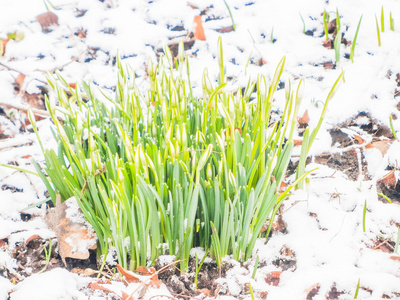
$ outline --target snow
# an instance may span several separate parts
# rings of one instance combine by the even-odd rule
[[[107,1],[87,0],[83,1],[55,0],[50,2],[61,9],[53,11],[60,18],[50,33],[44,34],[34,18],[47,10],[42,2],[23,0],[3,0],[0,22],[0,37],[6,37],[7,33],[16,31],[24,33],[23,41],[10,41],[0,62],[13,70],[0,66],[0,103],[13,103],[21,101],[21,95],[15,95],[12,83],[20,71],[26,75],[23,89],[30,93],[37,92],[46,80],[46,71],[57,69],[68,82],[94,81],[97,86],[108,88],[107,95],[116,82],[117,74],[113,59],[119,53],[124,63],[129,63],[137,75],[137,82],[146,87],[146,65],[149,59],[156,63],[157,55],[154,50],[160,49],[172,39],[184,37],[181,32],[168,30],[176,26],[183,26],[186,32],[193,29],[193,18],[212,4],[210,14],[201,17],[207,41],[198,41],[186,52],[190,55],[191,80],[196,95],[202,96],[200,89],[203,70],[206,66],[211,79],[216,80],[218,72],[217,57],[217,38],[222,35],[227,76],[232,78],[231,88],[247,85],[248,76],[254,81],[261,72],[270,80],[280,59],[286,55],[285,78],[290,79],[295,89],[300,78],[305,78],[305,90],[299,114],[308,109],[311,130],[317,124],[326,98],[333,84],[343,70],[346,78],[329,105],[325,120],[309,155],[331,151],[332,138],[327,131],[362,112],[367,112],[381,124],[389,125],[389,115],[394,114],[394,128],[400,129],[400,115],[396,106],[399,100],[393,97],[396,87],[395,77],[400,71],[399,2],[394,0],[375,1],[365,0],[298,1],[294,0],[272,1],[229,1],[237,28],[235,32],[220,34],[214,30],[231,24],[231,19],[223,1],[200,0],[192,1],[199,9],[192,9],[185,1],[171,0],[140,1],[112,0]],[[311,176],[310,185],[303,191],[296,191],[284,204],[285,209],[295,204],[281,216],[287,224],[287,234],[275,234],[266,245],[260,239],[254,251],[266,265],[257,270],[255,280],[250,279],[254,264],[253,259],[248,270],[237,264],[219,281],[234,298],[242,294],[241,285],[251,281],[254,291],[268,290],[268,299],[295,299],[304,298],[308,289],[318,283],[321,290],[313,299],[323,299],[334,284],[339,291],[344,291],[343,299],[352,299],[359,279],[362,286],[373,291],[360,290],[359,299],[376,299],[385,294],[397,297],[400,292],[400,262],[391,260],[389,254],[371,248],[372,241],[379,235],[396,243],[397,229],[396,224],[400,224],[400,210],[397,204],[385,204],[377,200],[376,180],[387,174],[387,165],[399,169],[400,142],[395,141],[384,156],[377,148],[363,149],[370,180],[350,181],[345,174],[314,163],[309,168],[319,167]],[[45,187],[38,177],[0,167],[0,187],[4,184],[24,190],[16,193],[0,188],[0,239],[8,238],[10,250],[0,252],[0,268],[12,273],[18,267],[11,257],[10,249],[36,233],[46,240],[55,236],[41,219],[45,208],[33,208],[26,212],[37,216],[28,222],[21,221],[20,212],[32,204],[44,200]],[[9,291],[14,290],[10,299],[88,299],[87,295],[81,290],[89,281],[60,268],[38,275],[33,275],[14,286],[7,280],[0,276],[0,299],[7,299]],[[1,129],[16,138],[0,141],[0,163],[17,162],[20,168],[35,171],[31,159],[43,164],[41,150],[34,134],[17,134],[18,120],[12,123],[5,116],[0,116]],[[344,56],[350,50],[342,45],[340,62],[335,70],[323,69],[322,62],[335,62],[335,51],[322,47],[323,27],[321,14],[325,9],[333,20],[337,8],[341,16],[342,28],[348,28],[344,37],[352,42],[361,14],[363,18],[355,50],[354,64]],[[272,265],[284,245],[294,251],[297,263],[296,269],[282,272],[279,286],[269,286],[264,279],[267,273],[280,269]],[[55,149],[57,145],[52,138],[50,121],[44,120],[37,123],[45,148]],[[382,46],[378,48],[375,23],[375,15],[379,21],[382,4],[385,10],[386,30],[381,34]],[[283,110],[284,89],[275,94],[274,108]],[[366,232],[363,232],[362,216],[365,200],[367,204]],[[389,12],[393,13],[396,29],[395,33],[389,30]],[[247,65],[248,60],[256,61],[261,58],[268,62],[264,66]],[[313,36],[302,35],[302,15],[306,30],[314,30]],[[74,34],[79,29],[86,29],[86,38],[81,38]],[[355,120],[360,125],[369,123],[366,116]],[[200,260],[205,251],[193,249],[191,254],[197,253]],[[362,133],[342,130],[351,136]],[[277,42],[270,43],[271,31]],[[86,11],[83,16],[77,17],[79,10]],[[161,261],[170,262],[171,257],[166,257]]]
[[[21,300],[25,299],[40,300],[52,300],[57,299],[70,300],[74,299],[79,300],[87,299],[84,293],[78,290],[88,284],[88,280],[82,278],[75,274],[73,274],[64,269],[59,268],[40,274],[35,274],[25,280],[14,288],[14,291],[11,295],[10,300]]]

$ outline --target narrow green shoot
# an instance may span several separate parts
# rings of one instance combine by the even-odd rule
[[[380,48],[381,44],[380,30],[377,17],[375,15],[376,25],[377,33],[378,45]]]
[[[359,278],[357,285],[354,297],[353,299],[357,299],[358,297],[358,295],[360,287],[360,280]]]
[[[382,5],[381,12],[381,31],[383,32],[385,31],[384,18],[384,9]]]
[[[256,258],[254,267],[251,278],[254,279],[258,268],[259,260],[259,255],[257,255]]]
[[[44,267],[38,272],[39,274],[45,271],[47,268],[50,262],[52,247],[52,239],[49,239],[49,245],[48,250],[45,246],[43,247],[45,255],[45,260],[46,262]]]
[[[400,241],[400,227],[397,227],[397,234],[396,245],[395,243],[393,253],[398,254],[399,245]]]
[[[236,30],[236,24],[235,24],[232,12],[226,0],[223,0],[225,4],[225,5],[227,8],[232,22],[232,26],[234,31]]]
[[[389,118],[390,122],[390,125],[391,131],[395,139],[397,140],[397,136],[396,131],[394,128],[393,123],[393,119],[391,114]]]
[[[360,18],[355,34],[352,44],[351,48],[350,59],[352,62],[353,63],[354,56],[356,43],[360,27],[363,16],[363,14]]]
[[[398,248],[400,241],[400,227],[398,227],[398,230],[396,242],[394,250],[395,255],[396,254],[398,254]]]
[[[323,18],[324,29],[326,40],[327,42],[329,39],[328,25],[329,21],[329,15],[324,9]]]
[[[338,63],[340,59],[340,47],[342,39],[341,27],[340,16],[337,8],[336,13],[336,34],[334,42],[335,56],[336,63]]]
[[[209,248],[206,253],[204,255],[201,261],[200,260],[200,264],[198,264],[198,258],[197,253],[195,254],[196,266],[196,271],[194,280],[195,286],[195,290],[197,290],[198,275],[200,271],[205,260],[206,259],[209,252]]]
[[[391,31],[395,31],[394,20],[392,16],[392,12],[390,12],[390,29]]]
[[[251,287],[251,282],[249,282],[249,290],[251,295],[251,299],[254,300],[255,300],[255,298],[252,286]]]
[[[338,33],[341,29],[341,26],[340,15],[338,11],[338,7],[336,10],[336,25],[337,31]]]
[[[326,114],[329,102],[331,101],[340,85],[343,80],[344,83],[344,72],[342,72],[336,80],[327,97],[323,108],[320,117],[319,121],[316,127],[312,131],[310,135],[308,130],[306,130],[303,140],[301,152],[301,156],[299,162],[298,168],[296,172],[296,179],[300,178],[304,174],[305,168],[306,159],[309,151],[318,133]],[[299,182],[298,188],[303,188],[303,183]],[[298,95],[295,97],[297,98],[300,96]]]
[[[366,232],[366,219],[367,205],[367,201],[365,200],[363,211],[363,232]]]
[[[303,26],[302,34],[303,33],[304,35],[306,31],[305,28],[305,22],[300,12],[299,11],[299,15],[301,19]]]
[[[5,167],[16,170],[17,171],[23,172],[26,173],[37,176],[39,176],[39,174],[26,169],[21,168],[13,165],[0,164],[1,167]]]
[[[378,195],[382,197],[390,203],[392,204],[392,201],[389,199],[391,198],[389,198],[385,195],[381,193],[377,193]]]

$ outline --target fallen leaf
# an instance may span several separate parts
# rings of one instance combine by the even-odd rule
[[[21,91],[22,89],[23,84],[25,79],[25,75],[21,73],[15,78],[15,81],[13,85],[14,85],[14,89],[17,91]]]
[[[198,289],[197,291],[205,295],[209,296],[211,295],[211,291],[209,289],[205,288],[201,289]]]
[[[377,183],[382,183],[384,184],[386,188],[391,189],[395,189],[397,183],[397,179],[395,173],[395,169],[392,169],[390,172],[377,181]]]
[[[382,156],[384,156],[390,147],[390,141],[388,140],[381,140],[372,143],[372,146],[377,149],[381,152]]]
[[[4,55],[6,50],[6,46],[9,40],[9,38],[5,39],[0,39],[1,43],[0,48],[0,57]]]
[[[355,134],[354,133],[353,137],[357,142],[359,144],[363,144],[365,142],[364,139],[363,139],[359,136]]]
[[[42,31],[46,33],[51,31],[51,26],[56,25],[58,25],[58,19],[57,15],[49,11],[47,12],[42,14],[36,17],[36,21],[41,25],[42,29]]]
[[[72,273],[81,275],[90,276],[97,274],[98,272],[90,268],[87,268],[83,270],[84,269],[77,268],[73,268],[71,271]],[[111,282],[106,282],[109,283]]]
[[[320,287],[319,283],[317,283],[313,285],[309,288],[305,290],[306,295],[306,299],[309,300],[310,300],[315,296],[317,295],[320,289]]]
[[[117,268],[120,272],[125,278],[128,283],[136,283],[141,281],[139,277],[134,273],[130,271],[125,270],[123,267],[118,264],[117,263]]]
[[[0,248],[1,248],[7,245],[7,243],[5,239],[0,239]]]
[[[255,62],[254,65],[258,66],[262,66],[268,63],[267,62],[265,59],[261,58]]]
[[[269,273],[266,276],[265,280],[267,284],[274,286],[278,286],[280,281],[280,276],[282,272],[280,271],[273,271]]]
[[[114,292],[96,282],[92,282],[90,283],[89,284],[89,288],[93,290],[99,290],[109,293],[111,292],[112,293]]]
[[[195,4],[191,2],[187,2],[187,4],[190,8],[195,9],[199,9],[198,5]]]
[[[306,109],[302,117],[298,118],[299,128],[305,128],[307,127],[310,120],[308,113],[308,109],[307,111]]]
[[[327,23],[328,34],[329,33],[335,33],[337,27],[336,20],[337,19],[333,19],[333,20]]]
[[[82,29],[80,29],[74,34],[77,36],[82,39],[86,38],[86,30]]]
[[[204,32],[204,30],[202,24],[201,16],[200,15],[196,15],[194,19],[194,36],[196,40],[200,40],[205,41],[206,39]]]
[[[44,97],[44,95],[42,94],[30,94],[26,92],[25,91],[22,95],[23,102],[29,105],[30,107],[35,108],[41,110],[45,110]]]
[[[333,48],[333,44],[332,40],[324,40],[323,42],[323,46],[328,49],[332,49]]]
[[[46,221],[49,226],[56,234],[58,242],[59,254],[65,266],[67,265],[65,259],[66,257],[85,260],[90,257],[89,249],[96,249],[97,238],[92,227],[84,220],[84,216],[80,209],[77,209],[76,198],[72,197],[61,203],[61,196],[57,194],[57,199],[55,208],[48,212],[45,218]]]
[[[399,261],[400,263],[400,256],[390,256],[390,259],[397,261]]]
[[[234,30],[233,25],[225,27],[223,27],[221,28],[216,30],[217,32],[222,33],[226,33],[230,32]]]
[[[148,268],[141,266],[136,269],[136,272],[141,274],[137,274],[131,271],[126,270],[118,264],[117,263],[117,267],[119,271],[125,278],[128,283],[135,283],[139,282],[144,283],[151,286],[160,287],[162,283],[158,278],[158,274],[155,269],[156,268]]]
[[[31,157],[31,155],[27,154],[29,155],[25,155],[21,157],[24,159],[32,158]]]
[[[42,237],[40,235],[36,234],[35,234],[31,236],[26,240],[26,244],[27,244],[31,241],[37,239],[42,239]]]
[[[124,300],[134,300],[133,296],[131,295],[129,295],[123,291],[122,292],[122,297],[120,297]]]
[[[177,57],[179,53],[179,42],[181,41],[174,41],[170,43],[169,42],[168,46],[170,50],[173,57]],[[184,49],[185,51],[191,49],[194,44],[195,40],[194,38],[191,38],[183,40],[184,45]],[[161,49],[160,52],[162,51]]]
[[[302,140],[293,140],[294,146],[301,146],[302,144]]]
[[[323,65],[324,69],[335,69],[336,67],[335,63],[331,62],[324,62]]]
[[[284,221],[281,215],[279,215],[276,220],[272,225],[271,229],[273,233],[275,233],[279,232],[284,233],[287,229],[287,225]]]

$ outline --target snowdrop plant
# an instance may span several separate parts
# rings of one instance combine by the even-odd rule
[[[168,47],[157,65],[149,62],[148,66],[149,90],[142,92],[136,83],[134,72],[117,60],[119,72],[114,98],[104,95],[103,101],[94,96],[91,83],[72,89],[62,77],[49,79],[59,105],[47,98],[46,105],[54,125],[54,136],[58,143],[57,151],[42,148],[45,156],[46,166],[43,170],[35,163],[37,171],[46,185],[54,202],[59,193],[63,201],[75,195],[82,212],[97,233],[99,254],[106,255],[110,247],[115,247],[119,262],[125,268],[134,269],[138,266],[150,264],[161,254],[167,252],[177,257],[182,271],[187,272],[191,247],[200,246],[210,252],[220,266],[224,255],[232,255],[234,259],[242,261],[251,257],[256,240],[266,223],[270,229],[276,212],[283,200],[289,196],[292,189],[310,173],[303,170],[286,190],[280,190],[291,155],[298,109],[301,101],[302,80],[295,95],[288,89],[285,100],[285,109],[278,121],[271,118],[274,95],[284,69],[285,57],[280,61],[270,83],[262,74],[254,84],[249,83],[243,93],[240,88],[236,93],[225,92],[226,80],[221,38],[218,42],[218,63],[220,72],[217,83],[211,80],[206,69],[203,74],[203,99],[194,98],[190,82],[190,67],[181,42],[177,59],[173,58]],[[33,115],[30,111],[31,123],[37,133]],[[257,92],[251,100],[256,83]],[[313,132],[310,138],[311,144],[315,137]]]

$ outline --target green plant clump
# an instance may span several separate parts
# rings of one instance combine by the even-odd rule
[[[223,256],[231,254],[236,261],[250,258],[256,241],[267,219],[272,224],[274,213],[294,187],[306,177],[309,172],[303,172],[284,192],[278,192],[290,159],[293,146],[292,139],[301,98],[302,80],[295,94],[287,83],[285,108],[281,117],[275,121],[271,116],[273,97],[284,68],[285,58],[281,59],[270,85],[264,76],[258,76],[256,99],[250,100],[256,83],[249,83],[243,94],[239,88],[236,94],[225,92],[226,79],[224,72],[222,43],[219,39],[219,81],[214,85],[205,70],[203,76],[203,96],[201,100],[193,97],[189,66],[181,42],[178,58],[173,60],[169,49],[165,47],[165,54],[156,66],[150,62],[148,68],[150,87],[145,93],[141,92],[135,81],[134,72],[122,66],[118,59],[119,74],[114,99],[104,95],[108,100],[100,100],[94,96],[91,84],[83,84],[83,88],[72,89],[59,75],[58,83],[54,78],[49,81],[56,93],[59,106],[46,98],[46,104],[55,128],[53,132],[58,144],[58,151],[43,149],[46,163],[44,172],[36,163],[36,169],[47,187],[53,202],[59,193],[63,201],[74,195],[85,216],[97,234],[99,254],[106,255],[110,247],[116,247],[119,263],[125,268],[134,269],[140,265],[150,265],[161,253],[175,254],[182,271],[187,271],[191,247],[201,246],[213,256],[219,265]],[[33,128],[37,132],[32,113],[30,112]],[[72,96],[68,96],[64,89],[68,89]]]

